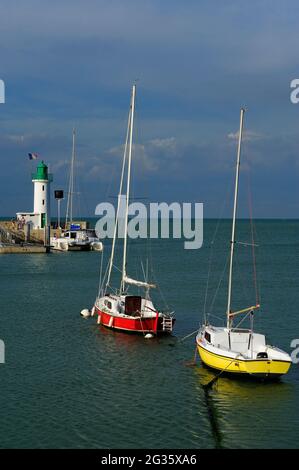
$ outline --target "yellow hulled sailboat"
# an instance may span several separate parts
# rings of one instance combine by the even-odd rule
[[[235,311],[231,311],[234,247],[236,242],[235,237],[236,215],[237,209],[240,161],[244,114],[245,110],[242,107],[240,117],[240,122],[237,157],[232,229],[229,272],[228,289],[227,316],[227,322],[226,327],[218,327],[211,325],[206,319],[200,329],[196,338],[197,348],[201,359],[204,364],[216,370],[237,375],[246,375],[267,378],[278,377],[288,372],[292,361],[289,354],[273,346],[267,345],[265,335],[253,332],[253,326],[254,312],[261,306],[258,304]],[[250,317],[250,328],[246,329],[233,326],[234,318],[239,315],[246,315]]]

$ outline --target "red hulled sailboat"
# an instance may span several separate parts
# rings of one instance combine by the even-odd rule
[[[133,85],[132,90],[125,146],[123,159],[115,225],[110,258],[107,270],[107,274],[100,283],[99,292],[92,310],[92,315],[96,315],[98,324],[109,328],[126,332],[139,333],[149,337],[153,335],[171,334],[175,320],[173,316],[173,312],[166,312],[159,309],[154,305],[150,297],[150,290],[156,288],[155,284],[145,281],[135,280],[127,275],[127,254],[128,220],[132,153],[132,147],[135,105],[136,85]],[[113,267],[116,239],[118,231],[120,209],[122,202],[125,202],[123,249],[120,289],[113,289],[110,282]],[[134,295],[129,293],[129,289],[134,286],[142,291],[142,295]],[[126,173],[126,194],[122,195],[125,175]]]

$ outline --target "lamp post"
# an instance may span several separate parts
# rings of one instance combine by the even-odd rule
[[[58,228],[61,229],[60,224],[60,208],[61,200],[63,199],[64,195],[64,194],[63,190],[55,190],[54,193],[55,199],[57,200],[58,208]]]

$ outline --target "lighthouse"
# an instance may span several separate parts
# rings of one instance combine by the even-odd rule
[[[42,160],[38,165],[35,173],[32,174],[32,181],[34,185],[34,214],[38,216],[38,228],[43,228],[50,223],[50,193],[49,188],[51,180],[52,180],[51,175],[48,174],[48,167]]]
[[[24,223],[29,223],[35,229],[41,229],[45,227],[50,225],[50,184],[53,180],[52,175],[48,173],[48,167],[42,160],[36,168],[36,172],[32,174],[32,180],[34,187],[34,207],[32,213],[25,212],[27,213],[21,212],[17,213],[17,219]]]

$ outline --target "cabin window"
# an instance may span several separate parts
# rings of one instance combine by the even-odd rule
[[[71,233],[71,238],[74,239],[76,238],[76,233]]]
[[[43,198],[42,203],[43,206],[45,202]]]
[[[44,191],[44,184],[42,187],[42,191]]]
[[[210,343],[211,341],[211,337],[210,333],[207,332],[206,331],[204,336],[206,340]]]
[[[260,359],[266,359],[268,358],[268,354],[265,352],[260,352],[257,354],[257,358]]]

